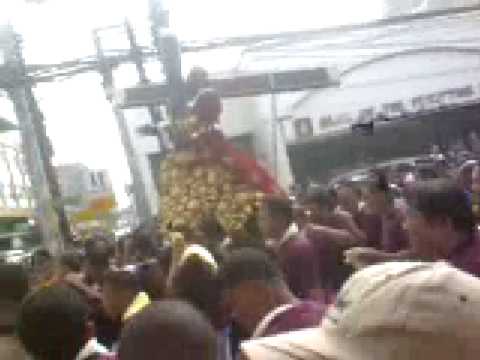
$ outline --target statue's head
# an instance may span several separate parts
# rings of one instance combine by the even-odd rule
[[[220,115],[222,111],[222,104],[221,99],[219,95],[216,90],[207,88],[208,89],[202,89],[198,94],[193,106],[193,112],[199,121],[203,123],[210,124],[218,123]]]

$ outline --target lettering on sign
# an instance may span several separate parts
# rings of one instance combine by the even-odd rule
[[[358,112],[346,112],[338,114],[329,114],[320,116],[318,124],[319,134],[336,127],[357,123],[366,123],[373,121],[379,117],[386,117],[388,118],[401,116],[408,113],[414,113],[434,110],[444,106],[457,105],[471,101],[480,99],[480,84],[475,85],[470,85],[448,89],[414,97],[406,100],[400,100],[384,103],[377,106],[372,106],[358,110]],[[300,139],[318,135],[313,133],[312,121],[310,117],[301,117],[293,120],[295,139]]]

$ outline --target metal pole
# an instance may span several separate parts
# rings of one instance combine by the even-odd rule
[[[94,40],[96,48],[99,65],[99,71],[103,78],[103,85],[108,101],[111,103],[113,112],[117,121],[122,143],[124,147],[128,165],[131,173],[133,188],[133,192],[135,199],[135,206],[138,218],[142,222],[150,219],[152,215],[147,196],[146,189],[141,170],[140,169],[137,155],[130,136],[126,120],[123,111],[114,104],[113,99],[113,93],[115,88],[114,83],[112,66],[107,61],[104,55],[101,45],[101,40],[97,30],[94,33]]]
[[[158,55],[163,67],[168,87],[169,95],[169,105],[168,110],[170,111],[172,126],[176,126],[175,121],[184,118],[186,114],[186,99],[185,88],[182,75],[181,47],[177,37],[173,33],[169,32],[169,14],[164,5],[163,0],[149,0],[150,10],[151,30],[154,46],[157,50]]]
[[[32,186],[36,195],[37,205],[37,216],[45,244],[52,254],[58,255],[63,249],[64,241],[71,240],[68,223],[61,202],[54,198],[55,188],[54,180],[56,180],[50,157],[45,148],[47,138],[42,121],[38,116],[40,112],[33,95],[32,86],[27,75],[25,63],[23,56],[20,38],[10,27],[11,47],[7,62],[15,78],[11,85],[6,89],[13,103],[19,122],[22,139],[22,144],[31,177]],[[52,198],[59,203],[52,202]]]
[[[30,108],[30,112],[32,115],[33,125],[38,141],[38,146],[50,192],[53,202],[53,206],[58,218],[58,224],[61,235],[65,244],[73,244],[73,238],[71,234],[69,221],[64,207],[60,187],[55,169],[52,163],[52,151],[50,142],[46,132],[44,117],[39,107],[31,87],[27,85],[26,90],[27,100]]]
[[[127,20],[125,23],[125,27],[130,46],[131,55],[134,60],[137,72],[139,76],[139,80],[141,85],[147,85],[151,83],[147,77],[144,65],[143,56],[142,52],[138,45],[135,34],[131,25]],[[161,111],[157,111],[153,105],[150,105],[147,107],[150,115],[151,121],[155,127],[159,125],[163,120]],[[161,131],[157,131],[156,134],[158,139],[160,152],[163,152],[165,149],[165,141],[163,135]]]
[[[273,74],[269,74],[269,84],[271,91],[270,106],[271,104],[271,140],[272,162],[273,176],[278,180],[278,132],[277,128],[278,118],[278,107],[276,95],[273,90],[275,87],[275,82]]]
[[[47,249],[53,254],[59,254],[63,250],[63,246],[54,213],[46,175],[43,167],[37,139],[34,129],[32,115],[30,113],[25,89],[20,87],[9,89],[8,93],[13,103],[18,120],[22,142],[22,147],[26,162],[27,167],[36,204],[36,218],[38,222],[43,241]]]

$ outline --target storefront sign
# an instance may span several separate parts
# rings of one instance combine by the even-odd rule
[[[392,102],[384,103],[378,106],[372,106],[358,110],[356,113],[345,112],[337,114],[331,114],[322,116],[317,120],[310,117],[304,117],[293,120],[293,128],[296,140],[300,140],[327,132],[333,129],[357,123],[364,123],[383,118],[393,118],[407,114],[411,114],[420,113],[424,111],[433,111],[444,106],[458,105],[480,99],[480,83],[478,86],[470,85],[462,87],[448,89],[424,95],[418,96],[405,100],[400,100]],[[314,126],[314,121],[318,121],[318,127]],[[315,131],[317,127],[319,130]]]

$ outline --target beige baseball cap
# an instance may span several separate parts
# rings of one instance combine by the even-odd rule
[[[391,262],[365,268],[352,276],[340,292],[336,303],[327,312],[319,327],[307,329],[249,341],[242,344],[242,359],[261,360],[310,360],[317,359],[340,360],[456,360],[480,359],[480,280],[442,262],[433,263]]]

